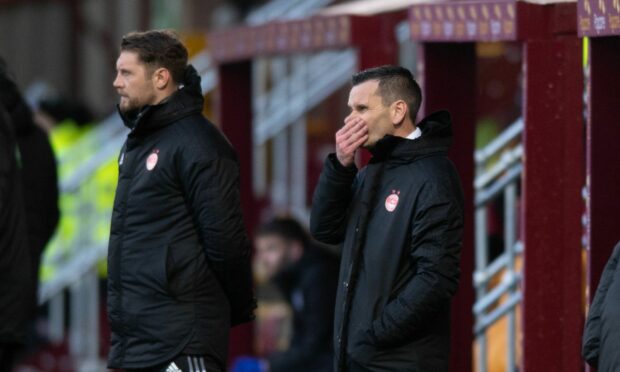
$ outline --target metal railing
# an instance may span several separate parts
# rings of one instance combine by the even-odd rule
[[[512,372],[517,371],[517,308],[522,299],[520,287],[522,276],[519,261],[523,251],[523,245],[518,239],[517,229],[519,212],[518,207],[519,189],[522,171],[523,147],[521,141],[521,135],[523,131],[523,120],[518,119],[487,145],[475,153],[476,177],[474,182],[475,190],[475,268],[473,283],[476,293],[476,299],[473,309],[475,320],[474,333],[477,344],[476,366],[478,372],[486,372],[488,368],[488,330],[506,317],[506,329],[504,342],[506,342],[505,371]],[[489,219],[489,209],[498,202],[502,202],[503,216],[503,251],[491,259],[490,254],[488,223]],[[494,338],[494,342],[503,342]]]
[[[357,64],[356,53],[352,50],[327,51],[314,54],[291,57],[292,67],[290,74],[286,74],[286,70],[275,66],[282,63],[286,64],[288,57],[279,57],[280,61],[270,61],[272,72],[270,76],[274,76],[272,88],[267,91],[259,91],[254,97],[254,104],[253,135],[254,143],[259,145],[274,137],[288,125],[294,123],[307,112],[349,81],[350,77],[354,72]],[[269,74],[265,69],[261,71],[255,68],[256,76],[262,73]],[[263,64],[259,60],[258,64]]]
[[[253,65],[253,125],[254,161],[253,184],[257,195],[263,195],[268,192],[267,179],[268,168],[267,143],[271,143],[271,166],[273,179],[270,185],[271,202],[276,210],[289,212],[303,221],[310,219],[306,199],[306,168],[307,146],[306,135],[307,113],[347,83],[357,67],[357,54],[352,48],[291,56],[267,58],[256,60]]]
[[[246,18],[246,23],[250,25],[256,25],[265,23],[277,19],[290,19],[302,17],[305,17],[314,13],[318,10],[332,3],[335,0],[272,0],[267,4],[251,12]]]

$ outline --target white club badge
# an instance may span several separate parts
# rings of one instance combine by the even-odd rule
[[[392,193],[386,198],[385,203],[385,207],[388,212],[392,212],[396,209],[399,202],[399,197],[400,191],[394,190],[392,190]]]
[[[157,164],[158,160],[158,156],[159,150],[155,148],[147,158],[146,161],[146,168],[148,171],[152,171],[155,167]]]

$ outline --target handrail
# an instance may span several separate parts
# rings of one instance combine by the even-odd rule
[[[522,134],[524,126],[523,119],[519,118],[500,134],[492,141],[483,148],[475,152],[475,159],[476,163],[481,163],[486,161],[498,153],[500,149],[504,148],[507,144],[516,139]]]
[[[356,59],[355,54],[351,49],[342,51],[326,51],[310,57],[304,66],[294,71],[293,75],[283,79],[268,93],[257,97],[255,107],[254,130],[253,140],[255,144],[260,145],[275,135],[310,109],[323,100],[348,81],[356,66]],[[298,92],[291,92],[297,84],[301,84],[302,89]],[[309,73],[318,70],[323,72],[316,75]],[[283,104],[273,104],[279,101]]]
[[[478,372],[487,372],[487,330],[499,320],[506,317],[507,321],[506,333],[507,371],[516,371],[516,345],[517,339],[516,308],[522,299],[520,288],[522,275],[517,264],[518,257],[523,254],[523,243],[518,240],[517,226],[518,222],[518,184],[523,172],[523,145],[520,140],[524,126],[523,120],[519,118],[482,149],[475,152],[476,176],[474,180],[476,216],[476,267],[472,279],[476,294],[476,300],[472,309],[475,318],[474,333],[478,346],[476,354],[476,364]],[[504,218],[504,252],[490,262],[487,225],[488,207],[496,200],[502,195]],[[503,276],[497,284],[491,281],[499,275]]]
[[[250,25],[262,24],[277,19],[288,19],[303,16],[307,16],[310,12],[315,11],[333,2],[333,0],[273,0],[268,3],[253,11],[247,16],[245,22]]]

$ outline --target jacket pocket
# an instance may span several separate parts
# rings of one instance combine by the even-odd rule
[[[167,247],[166,258],[166,268],[165,272],[167,288],[170,295],[176,298],[185,296],[193,293],[196,273],[196,267],[200,260],[196,260],[201,252],[200,247],[194,244],[172,244]]]
[[[353,344],[349,353],[349,357],[354,361],[361,367],[367,367],[368,365],[378,353],[377,347],[367,331],[362,330],[354,334]]]

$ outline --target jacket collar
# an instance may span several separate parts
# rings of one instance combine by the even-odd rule
[[[131,131],[130,136],[142,136],[167,126],[185,117],[202,111],[204,100],[201,88],[201,79],[192,65],[189,65],[186,70],[183,83],[176,92],[157,105],[148,105],[139,110],[123,113],[117,104],[117,109],[124,123]]]
[[[430,155],[447,153],[452,141],[451,117],[448,111],[442,110],[433,113],[421,121],[418,126],[422,131],[422,136],[414,140],[388,135],[381,139],[377,143],[370,151],[373,156],[370,163],[380,162],[387,160],[402,161],[409,162],[416,159]]]

